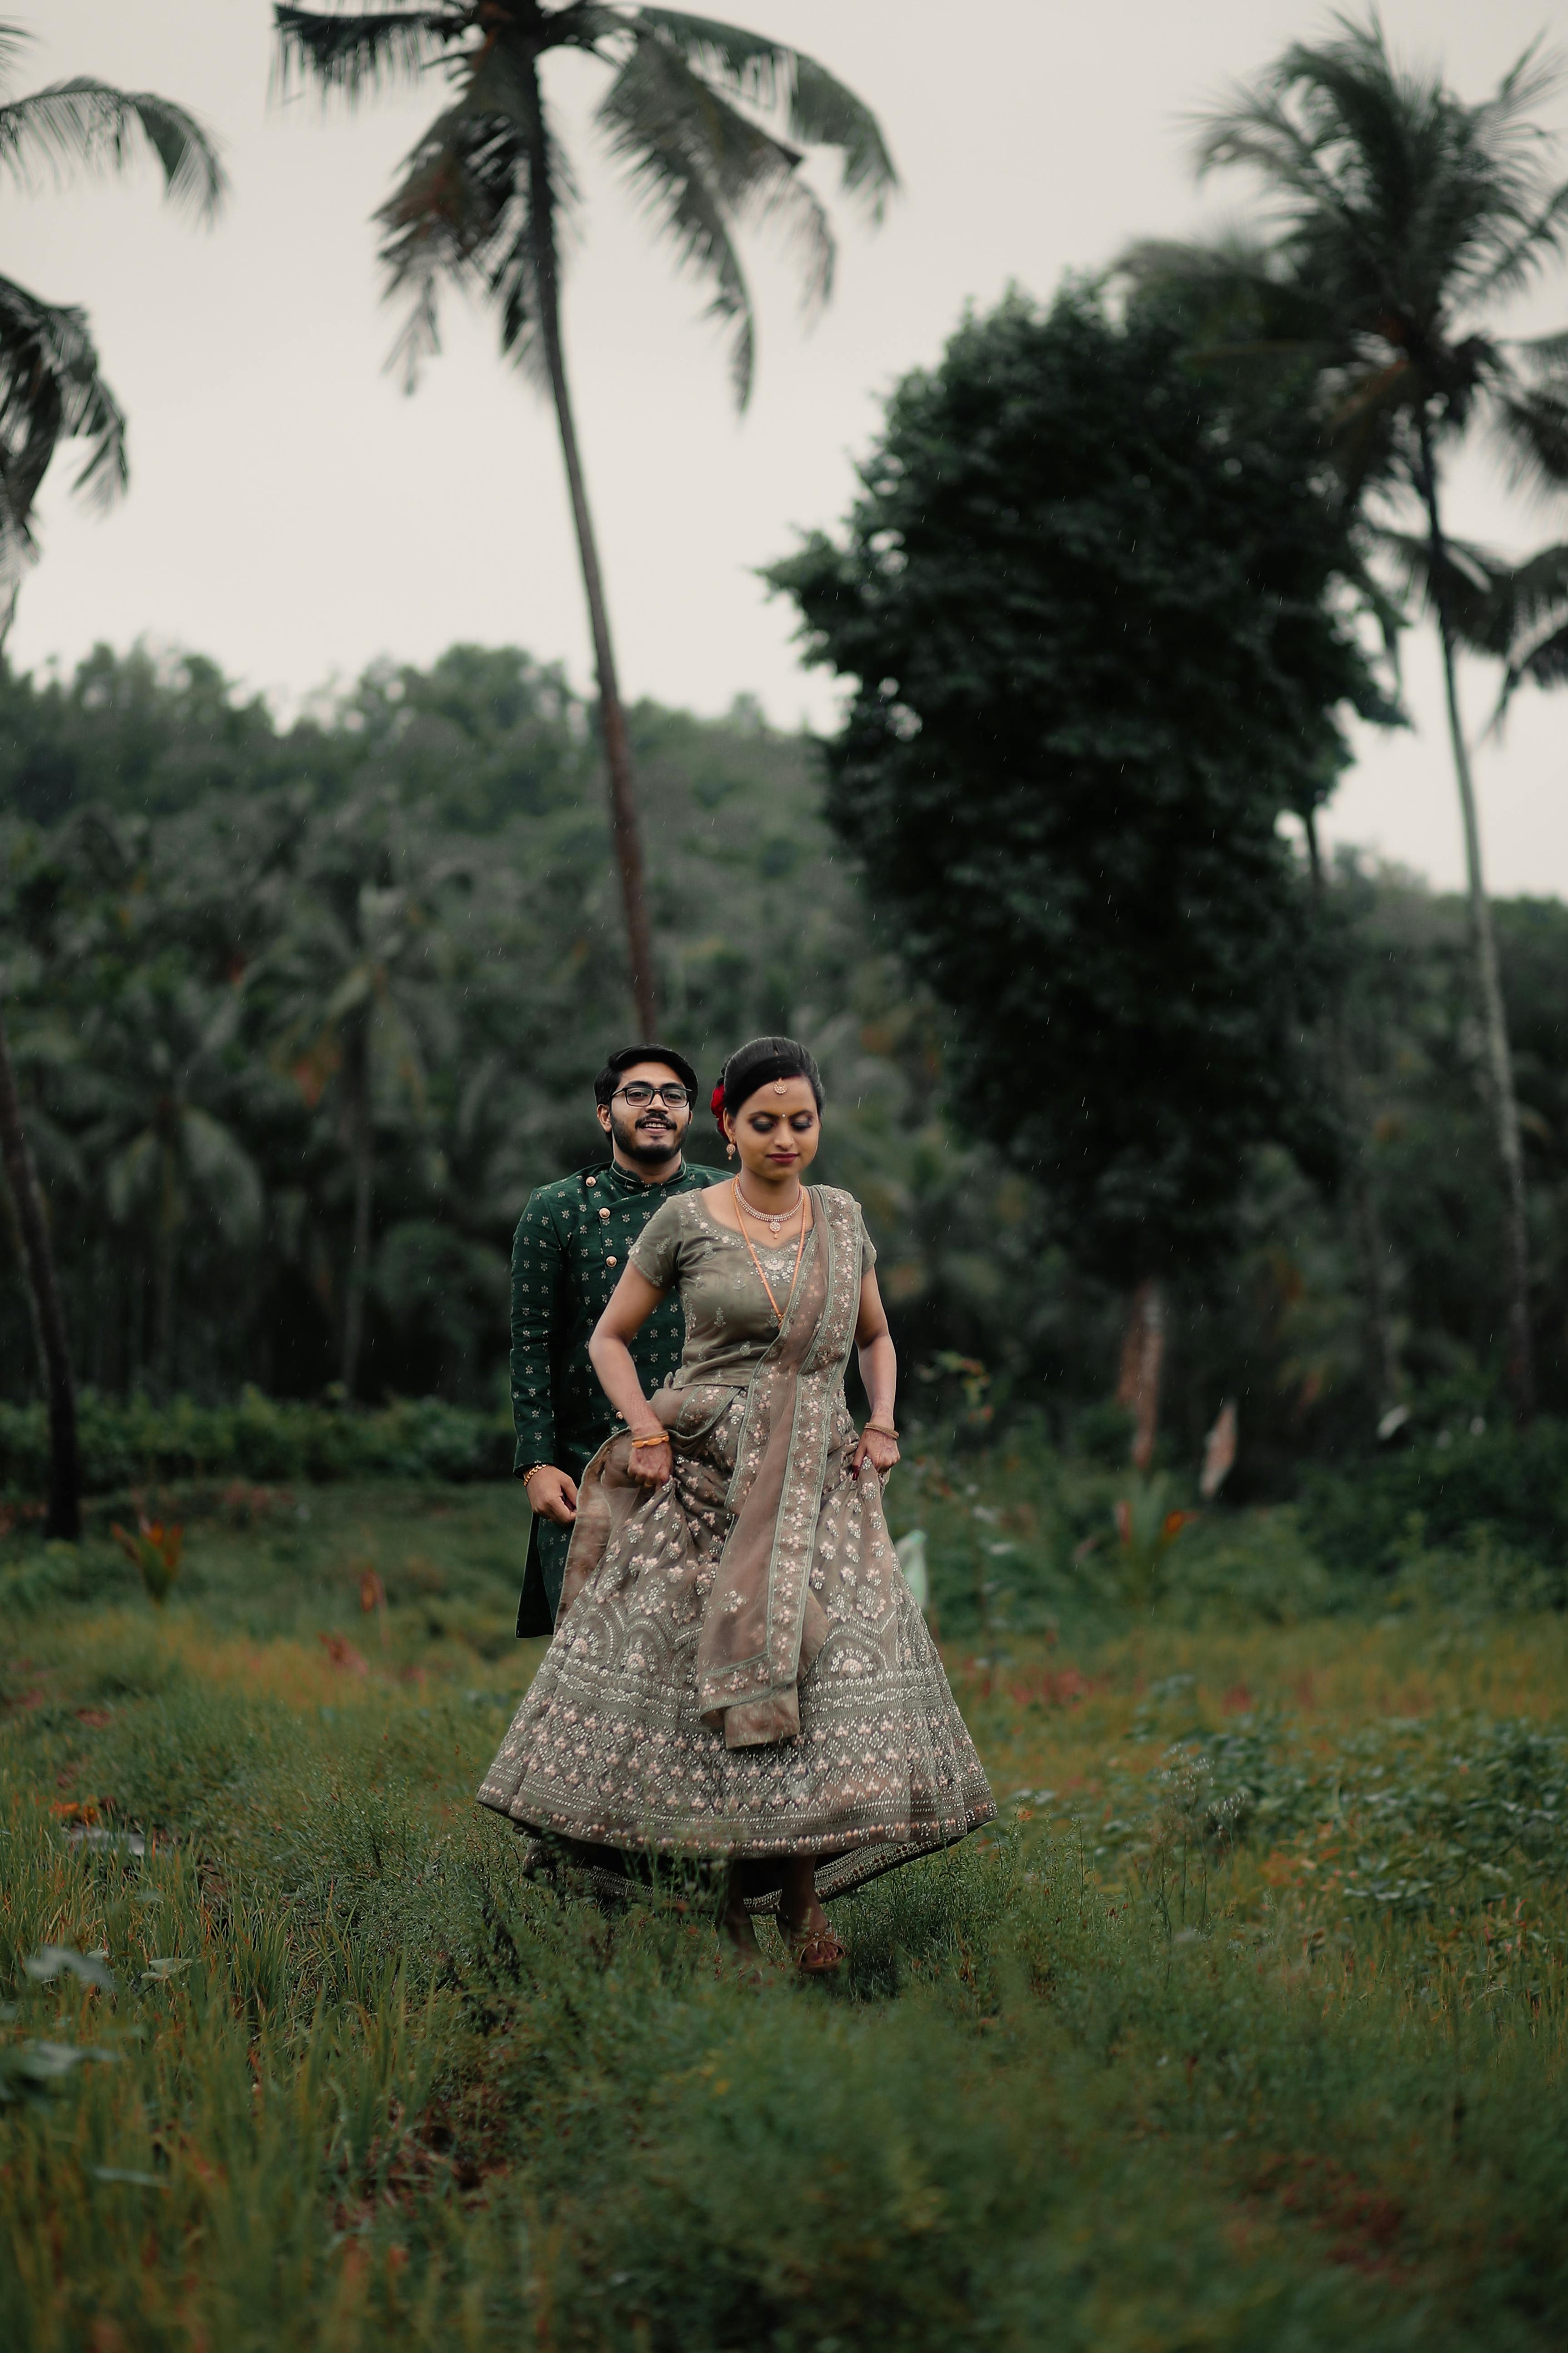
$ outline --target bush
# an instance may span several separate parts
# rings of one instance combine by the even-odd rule
[[[1327,1566],[1370,1575],[1393,1575],[1422,1547],[1464,1549],[1484,1528],[1500,1547],[1554,1570],[1568,1571],[1568,1424],[1544,1418],[1522,1431],[1508,1424],[1479,1432],[1445,1432],[1344,1473],[1319,1473],[1305,1483],[1301,1504],[1302,1532]],[[1559,1579],[1552,1597],[1561,1602],[1563,1588]]]
[[[142,1395],[120,1401],[84,1390],[79,1406],[85,1492],[107,1494],[143,1482],[218,1475],[261,1481],[300,1479],[324,1481],[376,1475],[458,1482],[507,1477],[512,1465],[513,1436],[509,1416],[453,1407],[435,1398],[400,1400],[381,1410],[360,1412],[271,1398],[248,1387],[235,1406],[205,1407],[183,1397],[160,1405]],[[48,1440],[46,1410],[42,1403],[23,1407],[0,1404],[0,1492],[14,1501],[41,1494],[48,1478]]]

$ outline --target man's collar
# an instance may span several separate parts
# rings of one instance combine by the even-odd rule
[[[630,1193],[641,1193],[665,1189],[680,1182],[688,1171],[683,1155],[673,1176],[652,1182],[647,1181],[623,1167],[613,1158],[592,1168],[589,1172],[601,1182],[611,1181],[616,1189]]]

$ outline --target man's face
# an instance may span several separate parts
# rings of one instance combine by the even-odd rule
[[[624,1159],[651,1166],[672,1159],[679,1151],[694,1109],[690,1100],[679,1104],[669,1104],[659,1092],[644,1101],[627,1100],[628,1088],[635,1096],[643,1087],[659,1091],[672,1086],[683,1092],[683,1083],[667,1064],[648,1060],[629,1066],[618,1075],[616,1092],[609,1104],[596,1106],[599,1120]]]

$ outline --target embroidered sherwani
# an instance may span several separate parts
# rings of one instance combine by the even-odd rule
[[[529,1834],[533,1862],[563,1857],[593,1872],[625,1871],[629,1858],[672,1854],[744,1861],[752,1908],[770,1908],[788,1854],[813,1852],[824,1898],[964,1834],[994,1814],[991,1792],[921,1616],[899,1569],[874,1470],[849,1472],[856,1435],[843,1396],[864,1271],[875,1257],[858,1205],[847,1192],[811,1187],[814,1223],[795,1273],[795,1244],[756,1252],[784,1316],[779,1320],[746,1241],[715,1219],[702,1193],[670,1201],[648,1224],[630,1260],[661,1291],[679,1293],[687,1323],[681,1366],[649,1402],[670,1434],[675,1475],[653,1491],[631,1480],[629,1434],[610,1438],[584,1471],[554,1639],[478,1795]]]
[[[532,1192],[514,1235],[511,1275],[510,1388],[517,1442],[513,1468],[519,1476],[538,1462],[552,1463],[580,1481],[584,1466],[618,1425],[587,1357],[586,1344],[643,1229],[665,1202],[712,1182],[712,1171],[685,1167],[670,1183],[648,1187],[611,1161],[587,1166]],[[534,1515],[516,1630],[521,1638],[551,1632],[558,1605],[571,1529]],[[631,1349],[644,1388],[651,1394],[679,1365],[684,1325],[679,1299],[672,1294],[649,1316]]]

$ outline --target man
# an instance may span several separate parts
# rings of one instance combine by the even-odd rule
[[[532,1192],[516,1230],[513,1246],[510,1375],[517,1445],[513,1470],[523,1480],[533,1515],[517,1630],[520,1639],[552,1631],[583,1469],[618,1424],[587,1360],[586,1345],[642,1228],[667,1199],[711,1181],[710,1172],[687,1169],[681,1150],[698,1095],[696,1073],[685,1058],[661,1046],[641,1044],[613,1053],[594,1084],[598,1122],[611,1142],[611,1157]],[[674,1295],[660,1303],[642,1328],[631,1350],[646,1391],[657,1387],[679,1366],[684,1340],[684,1318]]]

